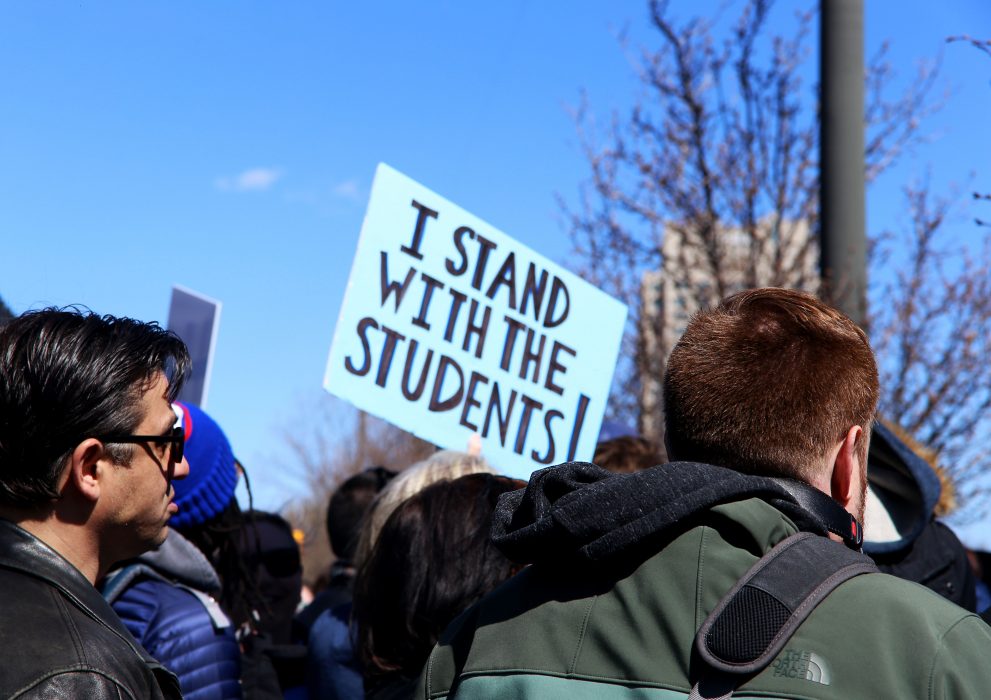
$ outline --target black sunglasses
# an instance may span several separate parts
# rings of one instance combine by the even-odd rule
[[[136,443],[151,442],[157,444],[170,444],[170,460],[177,464],[181,462],[183,458],[185,438],[184,428],[180,425],[172,428],[169,433],[162,435],[115,435],[99,436],[95,438],[105,443]]]

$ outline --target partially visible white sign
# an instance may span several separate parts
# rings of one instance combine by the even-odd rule
[[[213,360],[214,350],[219,327],[221,303],[188,289],[177,285],[173,286],[168,321],[168,329],[176,333],[187,345],[192,361],[192,370],[185,383],[178,398],[180,401],[205,408]]]

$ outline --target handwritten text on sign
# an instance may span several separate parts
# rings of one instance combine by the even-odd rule
[[[328,363],[324,387],[360,407],[445,448],[464,449],[472,432],[483,437],[483,453],[500,471],[526,477],[536,467],[591,456],[608,393],[627,309],[589,284],[387,166],[379,167]]]

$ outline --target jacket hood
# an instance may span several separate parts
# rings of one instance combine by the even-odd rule
[[[931,519],[941,492],[940,478],[925,460],[916,453],[881,421],[875,421],[868,456],[868,480],[869,490],[866,515],[864,550],[870,554],[884,554],[898,551],[910,545],[919,535]]]
[[[173,529],[170,529],[167,539],[157,549],[145,553],[136,559],[123,565],[109,574],[103,585],[103,596],[111,602],[136,579],[143,576],[151,576],[180,584],[204,593],[214,593],[220,590],[221,585],[218,575],[203,553],[194,545]]]
[[[847,535],[852,518],[827,495],[795,481],[747,475],[717,466],[688,462],[673,462],[630,474],[614,474],[589,463],[574,462],[535,471],[525,489],[502,495],[493,517],[492,540],[509,559],[523,564],[562,558],[592,563],[621,555],[686,526],[687,519],[716,505],[751,498],[762,498],[788,516],[800,529],[822,535],[836,530],[835,523],[845,518]]]

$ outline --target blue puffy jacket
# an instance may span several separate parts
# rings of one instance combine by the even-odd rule
[[[365,697],[362,675],[356,656],[355,642],[349,623],[352,607],[351,601],[322,612],[316,619],[310,631],[307,664],[307,683],[310,697],[325,700],[359,700]]]
[[[111,573],[102,585],[104,595],[133,636],[153,657],[178,676],[184,700],[241,700],[240,651],[231,623],[208,593],[219,589],[219,580],[215,571],[199,550],[173,530],[160,548]]]

